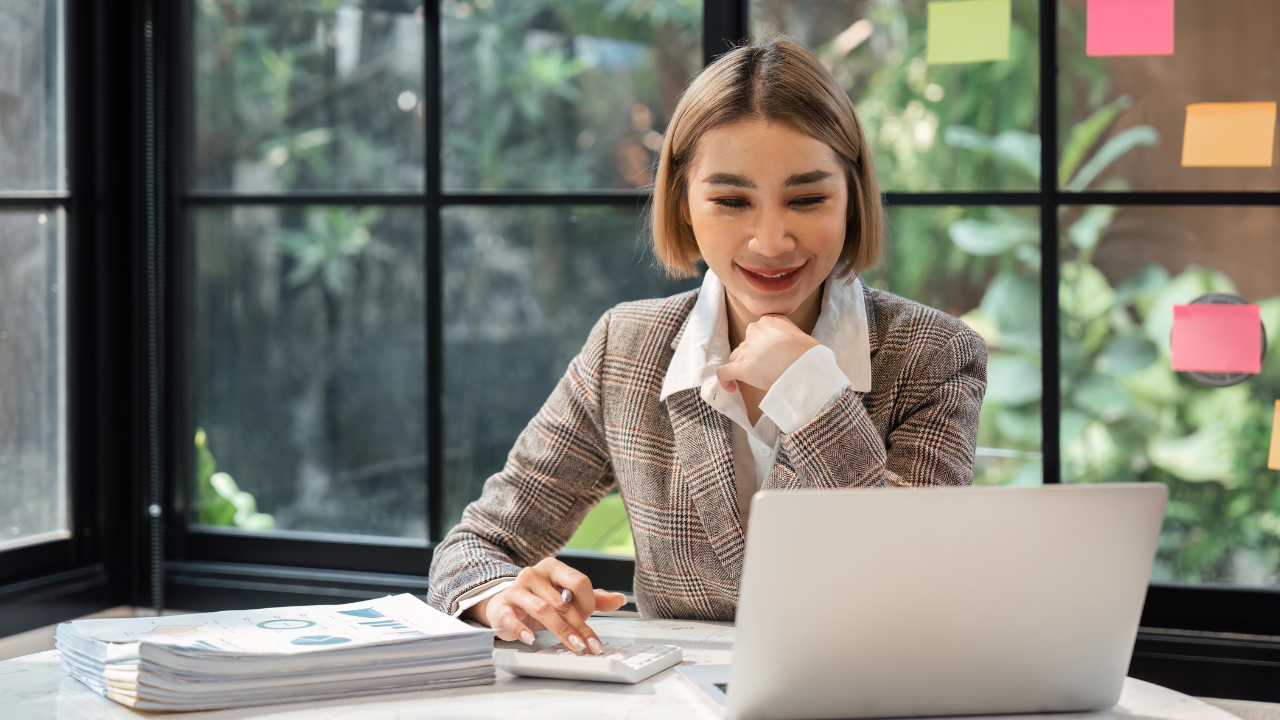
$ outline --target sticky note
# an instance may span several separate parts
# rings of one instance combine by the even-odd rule
[[[1185,372],[1238,373],[1259,373],[1261,368],[1261,328],[1260,309],[1258,305],[1190,304],[1174,306],[1171,346],[1173,371]]]
[[[926,60],[928,64],[956,64],[1003,60],[1009,59],[1012,14],[1011,0],[939,0],[928,4]]]
[[[1174,53],[1174,0],[1087,0],[1086,55],[1093,56],[1170,55]]]
[[[1271,440],[1268,463],[1268,468],[1273,469],[1280,470],[1280,400],[1276,400],[1275,405]]]
[[[1187,106],[1182,162],[1183,167],[1271,167],[1277,114],[1277,102],[1236,102],[1232,103],[1200,103]]]

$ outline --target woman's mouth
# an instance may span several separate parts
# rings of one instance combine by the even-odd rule
[[[807,265],[807,263],[795,266],[782,268],[748,268],[735,263],[735,267],[753,288],[766,292],[783,292],[794,286],[799,279],[802,271]]]

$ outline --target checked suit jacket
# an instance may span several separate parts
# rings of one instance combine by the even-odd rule
[[[634,591],[644,617],[733,620],[746,548],[734,477],[730,420],[706,403],[695,388],[678,392],[659,402],[665,374],[697,296],[697,290],[667,298],[619,304],[597,321],[585,345],[543,407],[517,439],[503,470],[488,478],[480,498],[466,508],[460,522],[434,551],[428,602],[450,614],[462,595],[557,554],[589,511],[615,484],[624,500],[636,548]],[[954,317],[877,289],[865,288],[871,349],[872,391],[862,394],[851,389],[795,434],[785,434],[764,489],[845,488],[971,484],[980,407],[986,385],[986,345],[980,336]]]

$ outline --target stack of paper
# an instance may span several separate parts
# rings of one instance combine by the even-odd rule
[[[59,625],[56,636],[61,663],[71,675],[102,695],[129,707],[150,710],[200,710],[338,698],[492,683],[495,677],[493,662],[493,631],[458,622],[408,594],[344,605],[299,607],[127,619],[82,620]]]

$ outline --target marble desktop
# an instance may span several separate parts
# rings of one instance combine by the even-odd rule
[[[309,703],[301,703],[174,715],[188,720],[380,720],[518,718],[525,720],[566,720],[577,718],[629,718],[636,720],[715,719],[723,716],[720,708],[671,669],[634,685],[514,677],[499,670],[495,685]],[[165,715],[131,710],[95,694],[63,671],[53,650],[0,663],[0,718],[7,720],[117,720],[161,717]],[[676,644],[683,648],[685,664],[719,664],[731,662],[734,630],[731,624],[626,618],[593,618],[589,623],[607,643]],[[1054,720],[1238,720],[1230,713],[1191,697],[1141,681],[1127,679],[1119,705],[1107,711],[1053,716]],[[1000,720],[1020,720],[1019,716],[1002,716]]]

